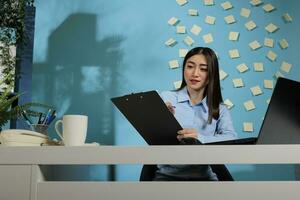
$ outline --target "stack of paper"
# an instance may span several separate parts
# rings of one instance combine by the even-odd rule
[[[1,132],[0,137],[0,141],[2,145],[7,146],[40,146],[49,142],[48,137],[45,135],[30,131],[26,130],[16,129],[8,129],[10,130],[5,130]]]

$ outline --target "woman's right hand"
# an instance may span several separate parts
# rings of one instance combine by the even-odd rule
[[[170,112],[174,115],[175,113],[175,106],[174,106],[169,102],[164,103],[166,104]]]

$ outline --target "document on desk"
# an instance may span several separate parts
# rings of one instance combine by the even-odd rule
[[[131,94],[119,97],[112,98],[111,100],[144,139],[149,145],[175,145],[179,144],[177,137],[177,132],[182,129],[182,128],[174,116],[169,110],[164,102],[156,91],[149,91],[146,92]]]

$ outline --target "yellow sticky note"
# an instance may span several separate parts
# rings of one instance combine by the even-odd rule
[[[279,42],[280,47],[283,49],[289,48],[288,47],[289,45],[286,39],[281,39]]]
[[[273,75],[278,79],[280,77],[284,77],[284,75],[279,71],[278,71]]]
[[[220,71],[219,69],[219,72],[220,80],[224,80],[228,75],[225,71],[221,69]]]
[[[266,30],[270,33],[272,33],[278,30],[278,28],[275,24],[271,23],[269,24],[265,27],[265,31]]]
[[[271,12],[276,9],[275,8],[272,4],[271,4],[269,3],[263,6],[263,10],[266,12]]]
[[[227,99],[224,101],[224,105],[229,109],[230,109],[235,105],[228,99]]]
[[[177,43],[175,39],[171,38],[169,38],[165,43],[166,46],[173,46]]]
[[[229,50],[229,54],[230,58],[235,59],[235,58],[239,58],[240,57],[238,49],[231,49],[233,50]]]
[[[180,21],[175,17],[171,17],[168,21],[169,26],[170,25],[174,25],[178,23]]]
[[[176,0],[177,4],[181,6],[185,5],[185,4],[189,2],[186,0]]]
[[[188,49],[179,49],[179,57],[184,58],[188,52]]]
[[[206,16],[205,21],[207,24],[211,24],[211,25],[215,24],[216,18],[212,16]]]
[[[235,79],[231,80],[233,81],[233,84],[235,88],[244,87],[244,84],[242,79],[240,78]]]
[[[274,40],[270,38],[265,38],[264,40],[264,44],[265,46],[273,48],[274,46]]]
[[[292,22],[292,17],[287,13],[286,13],[282,16],[284,20],[286,23]]]
[[[186,32],[186,27],[184,26],[177,26],[176,29],[177,31],[176,32],[180,34],[185,34]]]
[[[179,67],[179,63],[178,60],[173,60],[169,61],[169,67],[172,69],[178,68]]]
[[[265,78],[264,83],[264,88],[269,89],[273,89],[274,85],[273,87],[273,80],[266,80]]]
[[[249,17],[251,13],[251,10],[244,8],[242,8],[240,12],[240,15],[246,18],[250,18]]]
[[[204,5],[206,6],[210,6],[214,5],[214,0],[203,0]]]
[[[251,31],[257,27],[254,21],[252,20],[248,22],[245,24],[245,26],[247,29],[247,30]]]
[[[184,43],[190,46],[192,46],[194,44],[194,40],[189,36],[188,36],[184,39]]]
[[[213,37],[211,33],[205,35],[204,34],[203,39],[205,43],[209,43],[213,42]]]
[[[253,132],[254,128],[253,130],[253,123],[249,122],[243,122],[243,131],[246,132]]]
[[[254,102],[251,100],[244,102],[244,106],[247,111],[250,111],[256,108]]]
[[[231,24],[236,22],[236,21],[233,15],[229,15],[225,17],[224,18],[224,19],[227,24]]]
[[[251,0],[250,3],[250,4],[254,6],[258,6],[263,3],[261,0]]]
[[[198,36],[202,29],[200,26],[194,24],[190,30],[192,34],[193,32],[193,34]]]
[[[254,41],[250,43],[249,44],[249,45],[252,50],[256,50],[260,48],[261,48],[261,46],[259,42],[255,40],[256,41]]]
[[[254,64],[253,62],[254,71],[261,72],[265,71],[264,70],[263,63],[259,62],[255,62]]]
[[[229,34],[229,40],[233,41],[237,41],[239,37],[239,32],[237,32],[231,31]]]
[[[292,66],[291,64],[284,61],[283,61],[281,65],[281,68],[280,69],[285,72],[289,73],[290,70]]]
[[[243,63],[237,66],[237,70],[241,73],[243,73],[247,71],[249,69],[245,63]]]
[[[230,1],[225,1],[227,2],[223,2],[221,5],[224,10],[228,10],[232,8],[233,8],[233,7]]]
[[[179,89],[182,83],[181,79],[180,81],[177,81],[173,82],[174,87],[175,89]]]
[[[262,94],[263,93],[260,87],[259,86],[255,86],[250,88],[252,95],[256,96]]]
[[[188,12],[189,15],[192,16],[198,16],[198,10],[196,9],[189,9]]]
[[[269,60],[274,62],[276,60],[277,56],[277,54],[272,51],[268,51],[267,56],[266,56]]]

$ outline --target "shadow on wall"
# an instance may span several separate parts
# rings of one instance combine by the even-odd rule
[[[89,119],[87,142],[98,142],[102,144],[114,144],[114,124],[112,106],[110,99],[115,93],[118,87],[120,77],[118,72],[123,55],[120,49],[120,43],[125,39],[118,35],[104,38],[99,41],[96,40],[96,32],[97,16],[93,14],[77,13],[71,15],[60,25],[53,32],[49,38],[47,57],[45,62],[41,63],[35,63],[33,70],[33,83],[34,98],[39,100],[42,99],[47,103],[53,105],[57,108],[59,118],[66,114],[81,114],[88,115]],[[50,128],[50,136],[57,137],[54,133],[53,124]],[[80,174],[82,173],[77,173],[77,179],[81,179]],[[111,172],[110,179],[113,177],[113,172]]]

